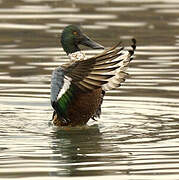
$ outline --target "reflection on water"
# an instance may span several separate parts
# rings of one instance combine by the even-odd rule
[[[179,130],[178,120],[179,114],[179,100],[178,96],[179,84],[179,62],[179,38],[178,27],[179,21],[177,9],[179,5],[177,0],[168,1],[142,0],[129,1],[119,0],[88,1],[82,0],[62,1],[50,0],[24,0],[20,1],[0,0],[0,120],[1,124],[0,131],[0,178],[6,178],[41,179],[52,179],[58,176],[82,178],[99,178],[134,179],[178,179],[179,173],[179,160],[178,156]],[[125,84],[118,89],[108,92],[104,100],[101,119],[97,122],[90,121],[88,126],[82,127],[60,129],[48,125],[48,121],[51,119],[52,111],[49,100],[51,72],[54,68],[68,60],[60,45],[60,32],[69,23],[80,24],[82,28],[89,36],[107,47],[112,46],[121,39],[126,46],[133,36],[137,39],[137,48],[136,57],[128,71],[130,75]],[[85,53],[90,57],[101,51],[84,49]]]
[[[53,132],[52,137],[51,147],[53,151],[54,155],[53,160],[58,161],[55,165],[55,167],[59,169],[59,170],[51,174],[57,176],[55,175],[74,176],[84,175],[88,176],[91,175],[91,172],[87,173],[80,169],[87,166],[90,167],[106,164],[105,162],[100,162],[101,158],[96,156],[95,158],[94,153],[94,149],[96,154],[101,153],[103,148],[101,147],[100,143],[102,139],[101,134],[97,125],[93,125],[95,126],[87,127],[75,128],[69,131],[68,129],[63,130],[63,129]],[[103,175],[103,172],[99,174]]]

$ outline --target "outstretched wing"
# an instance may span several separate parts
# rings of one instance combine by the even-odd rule
[[[72,79],[72,83],[73,83],[79,88],[84,91],[87,91],[102,87],[103,87],[104,90],[108,90],[117,87],[120,83],[126,74],[127,73],[124,73],[124,72],[128,66],[130,61],[132,60],[132,56],[136,47],[136,42],[133,38],[132,50],[126,50],[122,47],[119,47],[120,43],[98,55],[88,59],[80,61],[77,61],[70,65],[64,68],[64,71],[66,75]],[[115,87],[107,88],[106,89],[105,84],[107,85],[110,79],[111,79],[115,76],[121,79]],[[122,76],[122,74],[125,74],[125,75]]]

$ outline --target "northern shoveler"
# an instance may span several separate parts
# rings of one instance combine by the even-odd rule
[[[54,110],[52,118],[53,124],[59,126],[70,126],[83,125],[87,123],[90,118],[95,119],[95,117],[99,117],[101,113],[101,106],[105,92],[105,91],[113,89],[120,86],[121,83],[124,82],[127,76],[126,70],[129,65],[130,61],[133,59],[133,55],[136,47],[136,40],[132,38],[131,50],[127,50],[120,46],[120,43],[109,49],[105,50],[101,53],[95,56],[90,58],[86,58],[84,53],[80,50],[79,45],[80,44],[96,49],[104,49],[104,47],[97,43],[92,40],[81,32],[81,31],[76,25],[70,25],[65,27],[62,33],[61,38],[61,43],[64,50],[67,54],[70,60],[70,62],[58,67],[54,70],[52,74],[51,85],[51,104]]]

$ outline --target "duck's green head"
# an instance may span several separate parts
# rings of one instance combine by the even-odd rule
[[[90,47],[94,49],[103,49],[105,48],[101,45],[92,40],[84,34],[81,31],[78,26],[72,25],[68,25],[70,26],[65,27],[62,33],[61,38],[61,43],[64,50],[67,54],[72,53],[73,53],[80,50],[79,47],[80,44],[83,45]]]

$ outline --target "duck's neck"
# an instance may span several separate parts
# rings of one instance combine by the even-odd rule
[[[64,46],[63,47],[64,51],[68,54],[66,55],[74,53],[78,51],[80,51],[79,47],[73,44],[69,44]]]
[[[67,54],[67,55],[75,52],[80,51],[80,49],[75,43],[70,40],[72,39],[65,38],[64,39],[62,35],[62,38],[61,43],[64,50]]]

